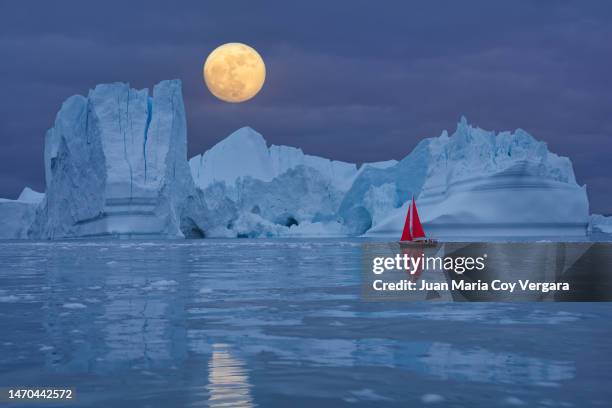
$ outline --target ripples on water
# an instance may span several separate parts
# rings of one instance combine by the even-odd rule
[[[461,406],[521,405],[530,406],[610,406],[612,309],[608,304],[569,303],[481,304],[364,302],[360,298],[361,242],[348,240],[292,241],[241,240],[225,241],[208,240],[171,242],[83,242],[0,243],[0,385],[67,386],[76,388],[76,406],[135,407],[204,406],[216,407],[293,406],[415,406],[435,404]]]

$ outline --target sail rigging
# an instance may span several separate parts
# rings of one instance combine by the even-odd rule
[[[412,237],[410,229],[411,206],[412,205],[409,205],[408,208],[401,238],[401,241],[412,241]]]

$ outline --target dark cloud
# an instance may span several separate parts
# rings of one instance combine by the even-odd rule
[[[166,2],[112,1],[0,2],[0,88],[4,100],[0,105],[0,196],[15,197],[25,184],[43,190],[43,138],[63,100],[75,93],[84,94],[99,82],[125,81],[138,88],[150,87],[164,78],[182,78],[188,117],[190,155],[204,151],[236,128],[249,124],[264,134],[270,143],[299,146],[309,153],[358,162],[402,157],[424,137],[436,136],[444,129],[453,129],[461,113],[480,127],[497,130],[523,128],[547,143],[553,151],[572,158],[579,182],[587,183],[593,211],[612,213],[610,185],[612,140],[612,52],[612,4],[607,1],[527,1],[499,2],[481,1],[378,2],[366,1],[291,2],[281,1]],[[201,65],[207,53],[218,44],[239,40],[257,48],[267,61],[268,79],[262,93],[248,104],[232,105],[215,101],[202,84]]]

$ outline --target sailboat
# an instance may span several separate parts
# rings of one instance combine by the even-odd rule
[[[411,203],[409,204],[405,222],[400,242],[400,246],[433,246],[437,245],[437,241],[426,237],[425,232],[420,221],[415,201],[413,196]]]

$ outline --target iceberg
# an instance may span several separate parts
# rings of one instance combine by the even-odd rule
[[[189,162],[192,175],[196,184],[200,189],[204,189],[215,182],[223,182],[230,186],[234,184],[242,177],[248,177],[267,182],[298,166],[310,167],[316,170],[336,188],[342,191],[347,191],[358,171],[356,164],[331,160],[315,156],[304,154],[302,150],[294,147],[273,145],[269,147],[262,135],[249,127],[244,127],[236,131],[204,153],[191,158]]]
[[[233,185],[229,187],[223,182],[215,182],[201,191],[210,211],[219,211],[221,220],[211,232],[212,236],[243,236],[247,237],[266,236],[280,236],[290,232],[288,228],[307,222],[329,221],[333,219],[343,195],[330,180],[313,168],[300,165],[285,172],[269,181],[263,181],[249,176],[239,177]],[[249,226],[256,226],[253,230],[249,230]]]
[[[421,220],[431,236],[444,239],[477,239],[485,237],[543,237],[548,236],[585,237],[589,220],[589,205],[585,186],[577,185],[570,159],[550,152],[545,143],[536,140],[524,130],[497,133],[470,126],[464,116],[451,137],[444,131],[440,137],[425,141],[427,153],[425,160],[418,163],[426,170],[421,187],[413,192],[420,210]],[[368,231],[367,235],[396,235],[400,233],[407,206],[405,202]]]
[[[352,235],[360,235],[375,227],[372,215],[376,215],[376,221],[380,223],[385,214],[407,202],[411,197],[419,194],[425,181],[429,159],[429,149],[430,139],[425,139],[418,144],[413,151],[400,161],[388,167],[367,167],[357,176],[349,190],[344,197],[338,212],[341,222],[345,225]],[[396,233],[396,226],[393,229],[384,233],[392,235]],[[400,231],[403,225],[403,218],[398,227]],[[383,203],[381,207],[376,207],[376,202]],[[375,194],[377,199],[372,199]]]
[[[20,194],[17,201],[34,204],[40,204],[44,198],[45,194],[36,191],[28,187],[25,187]]]
[[[598,214],[593,214],[590,218],[589,229],[592,231],[599,232],[607,234],[612,234],[612,216],[606,216]]]
[[[37,192],[26,186],[16,200],[0,198],[0,225],[3,225],[0,229],[0,239],[26,239],[28,230],[35,219],[36,211],[40,203],[44,198],[44,193]]]
[[[87,97],[76,95],[65,101],[56,117],[55,124],[47,133],[45,139],[45,170],[47,191],[28,236],[36,238],[90,237],[105,236],[132,237],[142,236],[165,237],[203,236],[206,225],[205,207],[191,177],[186,157],[186,124],[180,80],[161,81],[150,96],[147,89],[135,90],[123,83],[103,84],[90,91]]]
[[[87,96],[74,95],[64,102],[45,138],[44,158],[46,190],[44,194],[25,188],[17,200],[0,199],[0,217],[3,227],[0,238],[56,239],[78,237],[148,237],[171,238],[315,236],[375,236],[399,238],[409,200],[415,196],[423,225],[430,236],[441,239],[483,239],[489,237],[585,237],[588,231],[610,231],[608,218],[590,216],[586,188],[577,184],[570,159],[549,152],[547,146],[522,130],[496,133],[471,126],[463,116],[452,135],[445,131],[438,137],[424,139],[401,161],[355,164],[309,155],[297,147],[268,145],[263,136],[248,126],[237,130],[207,151],[187,160],[186,122],[180,80],[162,81],[152,89],[135,90],[125,83],[102,84],[89,91]]]
[[[226,213],[209,234],[222,237],[233,236],[243,237],[300,236],[348,235],[347,231],[336,221],[336,213],[345,193],[359,174],[368,169],[391,167],[396,164],[394,160],[365,164],[358,168],[356,164],[330,160],[325,158],[304,154],[302,150],[294,147],[273,145],[269,147],[262,135],[247,126],[236,131],[204,153],[194,157],[189,161],[192,177],[210,208],[225,209]]]

